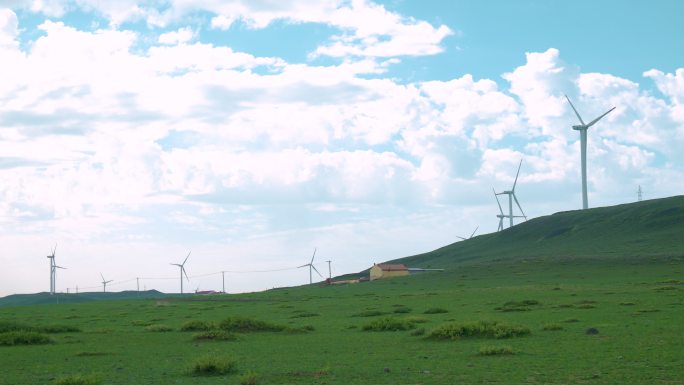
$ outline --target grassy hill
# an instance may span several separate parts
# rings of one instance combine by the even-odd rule
[[[85,384],[89,385],[146,384],[276,384],[381,385],[502,384],[684,384],[684,368],[681,364],[684,306],[683,196],[626,205],[560,213],[532,220],[499,233],[484,235],[430,252],[398,260],[412,266],[445,268],[444,273],[429,273],[349,285],[310,285],[237,295],[169,296],[165,299],[135,299],[32,306],[8,306],[0,308],[0,384]],[[118,293],[90,293],[114,300]]]
[[[431,252],[389,261],[393,263],[403,263],[411,267],[452,268],[467,263],[490,263],[496,261],[522,259],[542,259],[562,261],[582,259],[589,259],[609,261],[614,258],[638,260],[655,257],[684,257],[684,196],[665,198],[600,208],[562,212],[529,220],[500,232],[482,235],[446,246]]]
[[[140,299],[150,299],[163,298],[180,295],[174,294],[167,294],[154,290],[149,290],[140,292],[134,291],[110,292],[86,292],[75,294],[68,294],[60,293],[52,295],[46,292],[27,294],[15,294],[0,298],[0,307],[7,306],[20,306],[50,304],[67,304],[80,303],[92,301],[115,300]]]

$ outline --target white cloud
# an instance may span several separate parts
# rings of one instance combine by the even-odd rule
[[[158,39],[158,42],[162,44],[169,45],[185,44],[194,39],[196,34],[192,29],[188,27],[184,27],[174,31],[161,34]]]

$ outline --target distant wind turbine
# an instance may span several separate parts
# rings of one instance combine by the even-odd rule
[[[468,238],[465,238],[457,235],[456,237],[462,240],[471,239],[474,235],[478,229],[479,228],[479,224]]]
[[[495,195],[508,195],[509,205],[509,213],[505,217],[509,218],[509,227],[513,227],[513,219],[517,217],[521,217],[526,219],[526,215],[525,215],[517,198],[515,194],[515,190],[520,170],[522,163],[522,159],[521,159],[512,188],[511,190],[507,190],[500,193],[495,193]],[[522,215],[523,216],[517,216],[513,214],[513,203],[514,199]],[[503,228],[502,218],[501,218],[500,228]],[[497,199],[497,203],[499,203],[498,198]]]
[[[50,293],[51,295],[55,294],[56,290],[56,270],[57,268],[61,269],[65,269],[67,268],[56,265],[55,256],[57,244],[53,249],[52,254],[47,256],[48,259],[50,259]]]
[[[100,273],[101,275],[103,287],[103,292],[106,292],[106,287],[107,283],[114,282],[111,280],[105,280],[105,279],[102,274],[103,273]]]
[[[503,212],[502,207],[499,202],[498,197],[494,189],[492,189],[500,212],[501,213],[496,215],[499,220],[497,231],[502,231],[504,226],[503,223],[504,219],[509,217],[509,215],[505,215]],[[519,217],[526,218],[523,216],[512,216],[515,217]]]
[[[177,264],[171,263],[171,265],[178,266],[180,269],[180,286],[181,294],[183,294],[183,275],[185,274],[186,279],[189,281],[189,278],[184,268],[184,266],[187,261],[189,257],[191,252],[189,252],[182,264]]]
[[[316,248],[315,247],[310,263],[297,267],[300,268],[309,266],[310,280],[310,284],[312,284],[312,270],[315,270],[319,276],[321,276],[322,279],[323,277],[313,264],[316,252]]]
[[[566,94],[565,96],[580,122],[580,125],[573,125],[572,128],[580,132],[581,148],[581,163],[582,185],[582,191],[583,209],[588,209],[587,183],[586,155],[587,143],[587,129],[593,125],[609,113],[615,109],[615,107],[613,107],[606,112],[586,125],[580,115]]]

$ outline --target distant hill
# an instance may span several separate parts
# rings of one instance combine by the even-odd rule
[[[529,220],[500,232],[481,235],[471,239],[457,242],[427,253],[392,260],[385,263],[402,263],[410,267],[435,268],[449,269],[472,263],[493,263],[499,260],[511,261],[516,259],[533,258],[568,260],[587,259],[608,261],[612,259],[626,259],[639,260],[656,257],[684,257],[684,195],[593,209],[561,212]],[[369,274],[367,269],[359,273],[342,276],[336,279],[351,278]]]
[[[178,297],[182,295],[178,294],[167,294],[154,290],[150,290],[141,292],[133,291],[111,292],[87,292],[75,294],[68,294],[60,293],[52,295],[46,292],[31,294],[15,294],[0,298],[0,307],[13,306],[20,306],[44,304],[50,304],[79,303],[92,301],[113,300],[140,299],[152,299],[172,297]]]

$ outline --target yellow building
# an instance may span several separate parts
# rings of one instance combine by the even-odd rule
[[[373,280],[400,276],[404,276],[409,275],[408,269],[405,265],[401,264],[374,264],[374,266],[370,268],[370,280]]]

